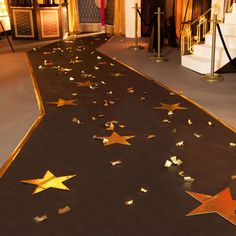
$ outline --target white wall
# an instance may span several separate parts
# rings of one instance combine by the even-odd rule
[[[125,36],[129,38],[134,38],[135,36],[135,11],[133,7],[135,6],[135,3],[138,3],[139,6],[141,6],[141,0],[125,0],[125,13],[126,11],[125,18],[125,23],[126,29]],[[141,20],[139,16],[138,17],[138,35],[140,38],[141,34]]]

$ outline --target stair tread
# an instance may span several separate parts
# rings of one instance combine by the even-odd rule
[[[223,36],[225,37],[236,38],[236,35],[230,35],[224,34]],[[208,33],[207,32],[206,36],[212,36],[212,34]],[[220,35],[215,35],[218,36]]]
[[[201,47],[211,48],[212,46],[208,44],[199,44],[194,46]],[[216,46],[216,49],[220,50],[224,50],[224,47],[222,46]],[[230,48],[230,50],[236,50],[236,48]]]
[[[195,60],[199,60],[201,62],[205,62],[203,63],[207,62],[210,62],[211,60],[211,59],[196,55],[192,54],[188,55],[184,55],[181,57],[187,57]],[[218,61],[216,58],[216,63]]]

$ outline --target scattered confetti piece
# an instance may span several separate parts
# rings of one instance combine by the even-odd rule
[[[167,159],[164,165],[164,167],[170,168],[172,166],[172,162],[168,160]]]
[[[125,202],[125,205],[129,206],[134,204],[134,200],[129,200]]]
[[[133,94],[134,93],[134,89],[132,87],[128,87],[130,88],[127,88],[128,93]]]
[[[184,177],[184,171],[181,171],[177,174],[179,174],[179,176]]]
[[[72,118],[72,122],[79,124],[83,124],[82,123],[78,118],[74,117]]]
[[[121,128],[125,128],[126,126],[122,124],[119,124],[120,129]]]
[[[195,133],[194,132],[194,137],[199,138],[203,137],[202,136],[201,134]]]
[[[105,144],[109,142],[110,141],[106,138],[103,138],[103,144]]]
[[[73,93],[70,95],[75,96],[79,95],[77,94],[79,93]]]
[[[99,70],[99,67],[98,66],[94,66],[95,71],[96,70]]]
[[[148,189],[142,187],[140,190],[142,193],[147,193],[148,191]]]
[[[101,57],[99,56],[96,57],[98,58],[96,59],[101,60]]]
[[[147,139],[151,139],[156,138],[156,135],[152,134],[151,134],[147,136]]]
[[[44,216],[37,216],[33,219],[38,223],[42,222],[48,219],[48,216],[46,215],[42,215]]]
[[[171,92],[170,94],[171,96],[175,96],[175,93]]]
[[[74,81],[76,79],[74,77],[70,77],[69,79],[70,81]]]
[[[44,65],[47,66],[53,65],[53,62],[52,61],[44,60]]]
[[[168,115],[170,116],[174,114],[173,111],[168,111]]]
[[[214,125],[213,122],[209,121],[208,122],[208,126],[213,126]]]
[[[115,127],[113,123],[106,123],[105,126],[106,126],[106,130],[110,130],[113,131]]]
[[[116,166],[122,164],[122,161],[118,160],[119,161],[113,161],[109,163],[113,166]]]
[[[172,130],[172,133],[177,133],[177,129],[176,128]]]
[[[63,208],[59,208],[58,210],[58,214],[64,214],[70,211],[72,209],[68,206],[67,206]]]
[[[191,119],[188,119],[188,125],[192,125],[193,123]]]
[[[176,147],[180,147],[184,146],[184,141],[181,141],[176,143]]]
[[[37,67],[39,68],[37,69],[44,69],[45,67],[41,65]]]
[[[162,123],[169,123],[170,125],[171,121],[167,119],[164,119],[163,118]]]
[[[229,143],[230,147],[236,147],[236,143],[231,142]]]
[[[195,179],[189,176],[185,176],[187,177],[184,177],[184,180],[187,182],[191,183],[195,181]]]
[[[112,95],[114,93],[111,91],[109,91],[105,94]]]

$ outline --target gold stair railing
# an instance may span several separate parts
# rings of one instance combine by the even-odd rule
[[[231,0],[227,0],[226,7],[226,11],[225,12],[231,13],[233,8],[233,4],[236,3],[236,0],[233,0],[231,3]]]
[[[192,22],[191,23],[187,22],[184,22],[183,28],[181,32],[181,54],[184,55],[187,53],[193,54],[194,50],[194,45],[198,44],[204,39],[206,35],[210,30],[210,23],[208,19],[210,19],[213,11],[214,12],[215,12],[219,10],[219,4],[217,3],[204,13],[198,18]],[[194,31],[195,28],[195,33]]]

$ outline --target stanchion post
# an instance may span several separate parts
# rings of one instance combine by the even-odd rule
[[[217,18],[217,14],[215,14],[213,15],[212,28],[212,41],[211,58],[211,72],[202,76],[202,79],[211,82],[217,81],[221,81],[225,78],[219,74],[215,73],[215,58],[216,40],[216,30]]]
[[[151,60],[154,60],[156,62],[163,62],[169,60],[166,57],[162,56],[161,55],[161,14],[165,14],[161,12],[161,8],[159,7],[158,6],[157,11],[155,14],[157,14],[157,55],[156,55],[152,57],[151,56]]]
[[[16,52],[15,51],[11,42],[7,34],[7,32],[6,32],[4,27],[0,19],[0,25],[2,29],[6,36],[8,42],[12,50],[12,52]]]
[[[134,6],[135,12],[135,44],[129,47],[129,49],[137,51],[135,50],[142,50],[143,48],[142,46],[138,44],[138,3],[135,3],[135,8]]]

